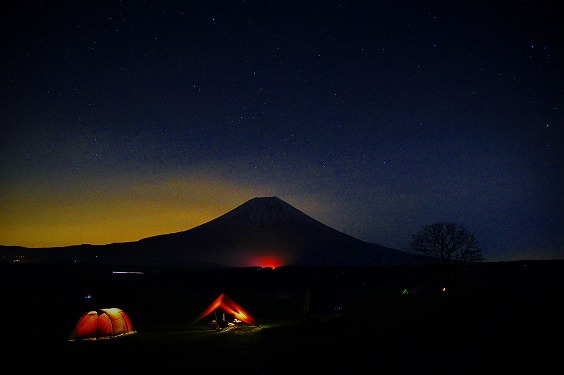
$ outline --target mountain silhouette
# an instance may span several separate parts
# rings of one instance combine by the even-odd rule
[[[397,265],[416,264],[416,260],[408,254],[402,251],[362,241],[332,228],[314,219],[277,197],[255,197],[223,215],[206,223],[185,231],[149,237],[134,242],[116,243],[105,245],[80,245],[45,249],[13,247],[0,247],[3,261],[17,254],[24,255],[23,261],[60,263],[92,262],[102,264],[147,266],[170,266],[199,269],[258,266],[280,266],[284,265],[305,266]]]

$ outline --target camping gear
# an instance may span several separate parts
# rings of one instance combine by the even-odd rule
[[[130,318],[124,311],[119,308],[102,308],[104,309],[94,310],[83,314],[69,336],[69,341],[84,340],[89,340],[112,339],[122,336],[137,333],[134,329]]]
[[[233,315],[234,319],[244,322],[251,325],[256,325],[255,319],[242,307],[228,296],[222,293],[200,314],[193,320],[192,324],[193,324],[207,316],[212,313],[216,313],[218,309],[223,310],[223,320],[225,320],[225,314]],[[216,320],[217,323],[217,317]]]

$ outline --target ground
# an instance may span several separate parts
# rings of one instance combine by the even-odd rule
[[[435,270],[409,267],[387,267],[271,270],[241,269],[207,272],[172,270],[149,271],[142,274],[112,274],[109,269],[45,267],[6,267],[2,269],[2,327],[4,342],[4,365],[27,371],[52,371],[56,373],[230,373],[288,373],[293,371],[321,373],[357,373],[372,372],[402,374],[421,373],[475,373],[479,371],[529,370],[539,374],[558,363],[558,346],[553,345],[564,334],[563,316],[564,262],[514,262],[499,264],[483,264],[468,270],[460,270],[445,283],[437,279]],[[82,314],[93,308],[119,307],[129,314],[137,330],[136,334],[112,340],[69,343],[66,338]],[[345,319],[341,324],[324,323],[313,325],[306,324],[302,318],[303,294],[308,287],[328,284],[339,287],[344,293]],[[218,331],[210,330],[205,319],[192,325],[192,319],[205,309],[221,292],[227,294],[255,316],[258,325],[239,324],[234,328]]]

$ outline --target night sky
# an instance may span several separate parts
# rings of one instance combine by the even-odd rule
[[[323,223],[365,241],[403,250],[417,231],[439,220],[460,223],[475,234],[486,261],[564,258],[564,156],[564,55],[561,13],[555,1],[480,1],[56,1],[12,2],[2,5],[1,103],[0,112],[0,244],[41,247],[133,241],[150,236],[186,230],[205,223],[257,196],[276,196]]]

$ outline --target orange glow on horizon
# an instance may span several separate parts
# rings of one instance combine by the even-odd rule
[[[86,244],[99,245],[134,241],[153,236],[188,230],[217,218],[254,196],[267,196],[274,195],[268,189],[244,184],[239,181],[226,179],[209,172],[192,171],[188,177],[179,178],[172,172],[156,181],[135,175],[126,175],[121,177],[79,181],[64,181],[47,186],[30,182],[28,186],[42,186],[39,191],[31,190],[3,189],[4,199],[0,209],[0,245],[32,247],[42,248]],[[226,191],[238,193],[221,194]],[[98,184],[100,180],[104,181],[103,185]]]

